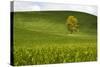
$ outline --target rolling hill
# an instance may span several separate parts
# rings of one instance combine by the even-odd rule
[[[23,65],[36,64],[40,64],[57,63],[73,62],[90,61],[95,61],[96,59],[96,51],[97,29],[97,18],[96,16],[85,13],[72,11],[34,11],[32,12],[14,12],[14,21],[13,25],[14,31],[14,56],[15,60],[14,61],[14,65]],[[76,16],[80,25],[79,29],[81,31],[71,34],[70,35],[65,24],[66,22],[67,17],[71,15]],[[68,53],[70,57],[68,59],[67,55]],[[51,56],[51,57],[46,57],[49,55]],[[22,60],[21,62],[19,59],[19,58]],[[48,54],[49,51],[51,54]],[[86,56],[85,54],[84,52],[86,52]],[[35,58],[37,57],[37,61]],[[26,53],[29,52],[29,54]],[[84,58],[81,57],[85,56],[84,57]],[[42,58],[40,59],[39,57],[40,57]],[[56,48],[57,50],[54,49]],[[23,57],[20,56],[22,55]],[[77,57],[75,56],[78,55]],[[21,52],[20,50],[21,48]],[[40,55],[38,56],[36,55]],[[32,59],[33,57],[33,61]],[[58,57],[58,61],[57,59]],[[48,58],[48,62],[47,60]],[[48,52],[45,52],[46,51]],[[54,51],[56,52],[53,52]],[[39,53],[36,53],[37,52]],[[25,59],[26,58],[28,59]]]

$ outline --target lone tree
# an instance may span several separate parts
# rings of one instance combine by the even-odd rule
[[[66,25],[68,30],[71,34],[74,32],[78,32],[79,30],[79,24],[77,18],[74,16],[69,16],[66,21]]]

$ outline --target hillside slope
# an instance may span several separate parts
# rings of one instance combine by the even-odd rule
[[[15,12],[14,15],[14,21],[13,25],[14,29],[13,28],[14,32],[13,31],[14,35],[14,65],[23,65],[36,64],[40,64],[57,63],[73,62],[90,61],[95,61],[97,56],[96,52],[97,46],[96,48],[97,40],[97,17],[86,13],[70,11],[39,11],[35,12]],[[66,22],[67,17],[71,15],[76,16],[79,22],[80,26],[79,28],[80,30],[81,31],[71,34],[70,35],[65,24]]]

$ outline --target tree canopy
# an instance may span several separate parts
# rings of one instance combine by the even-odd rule
[[[79,24],[77,18],[74,16],[68,16],[68,17],[66,21],[67,28],[70,33],[72,34],[74,32],[78,32],[79,30]]]

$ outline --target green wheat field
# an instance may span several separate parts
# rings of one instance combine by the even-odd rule
[[[29,12],[14,12],[13,32],[14,34],[13,52],[14,58],[14,65],[18,66],[21,65],[31,65],[48,64],[65,63],[75,62],[79,62],[96,61],[97,59],[97,18],[96,16],[85,13],[72,11],[33,11]],[[77,17],[80,27],[79,25],[79,30],[81,31],[70,34],[68,30],[67,29],[66,25],[65,25],[67,17],[71,15]]]

